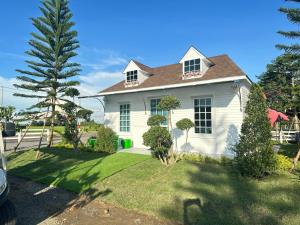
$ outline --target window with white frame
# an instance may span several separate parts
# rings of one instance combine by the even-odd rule
[[[121,104],[120,107],[120,131],[123,132],[129,132],[130,130],[130,104]]]
[[[200,69],[200,63],[201,63],[200,59],[192,59],[194,60],[189,60],[184,62],[184,73],[195,72],[200,71],[201,67]]]
[[[207,98],[202,98],[194,99],[194,110],[195,128],[195,133],[211,134],[212,132],[212,98],[206,97]]]
[[[132,71],[127,72],[126,76],[127,74],[126,81],[128,82],[137,81],[138,77],[137,74],[137,70]]]
[[[151,109],[151,116],[156,115],[161,115],[166,117],[166,121],[160,125],[164,126],[167,126],[168,112],[169,111],[163,111],[165,110],[158,109],[158,105],[161,99],[151,99],[150,103]]]

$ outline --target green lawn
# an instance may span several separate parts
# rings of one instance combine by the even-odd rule
[[[39,162],[34,161],[34,152],[30,151],[11,156],[9,160],[9,173],[42,182],[60,186],[70,190],[78,192],[88,190],[96,196],[100,195],[105,200],[130,209],[134,209],[163,218],[179,221],[186,224],[201,224],[205,225],[214,224],[224,225],[257,224],[276,225],[291,224],[300,224],[300,186],[299,173],[293,174],[284,173],[274,175],[260,181],[247,179],[239,176],[230,166],[225,166],[215,163],[195,163],[182,161],[173,166],[167,167],[162,166],[158,160],[146,156],[122,153],[106,156],[95,153],[74,153],[70,150],[45,150],[45,154]],[[296,151],[295,147],[285,146],[286,151]]]

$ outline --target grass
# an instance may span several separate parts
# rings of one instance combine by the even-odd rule
[[[293,225],[300,224],[300,186],[299,173],[292,174],[286,173],[276,174],[261,180],[254,180],[241,177],[233,168],[216,163],[205,162],[201,163],[196,163],[185,161],[181,161],[173,166],[167,167],[161,165],[159,161],[148,156],[120,153],[108,156],[97,153],[76,153],[66,150],[52,149],[46,150],[43,158],[39,161],[33,161],[34,151],[19,153],[11,156],[9,160],[9,173],[15,175],[29,178],[44,183],[57,185],[73,191],[80,192],[84,190],[97,190],[103,199],[129,209],[134,209],[163,218],[179,221],[185,224],[202,224],[206,225],[213,224],[231,225],[262,224],[282,225],[286,224]],[[297,151],[296,146],[286,145],[282,148],[291,154]]]
[[[73,153],[75,152],[67,149],[60,149],[53,148],[49,149],[42,149],[43,154],[40,160],[35,160],[35,151],[31,150],[25,152],[21,152],[8,156],[9,164],[9,173],[13,175],[19,176],[43,183],[61,187],[74,192],[81,193],[92,187],[96,182],[100,182],[104,179],[124,169],[149,159],[149,156],[142,156],[127,153],[121,154],[108,155],[99,153],[83,152]]]

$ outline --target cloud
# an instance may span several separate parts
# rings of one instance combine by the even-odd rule
[[[105,79],[122,79],[123,77],[123,73],[119,71],[114,72],[100,71],[93,71],[95,72],[91,72],[85,75],[79,76],[79,80],[85,83],[90,84],[97,84],[102,82],[104,78]]]
[[[4,52],[0,51],[0,57],[9,57],[11,58],[24,60],[28,58],[29,57],[27,57],[24,55],[14,53],[8,52]]]
[[[123,66],[128,63],[127,57],[122,56],[117,52],[110,50],[94,48],[91,48],[84,46],[79,50],[79,60],[82,66],[85,67],[89,68],[93,70],[102,70],[118,66]]]
[[[7,78],[3,76],[0,75],[0,90],[2,88],[1,86],[3,86],[3,91],[3,96],[1,96],[2,90],[1,90],[0,95],[1,98],[0,103],[1,104],[2,103],[1,101],[3,97],[3,104],[4,106],[13,105],[19,112],[19,110],[23,110],[27,108],[36,103],[37,103],[38,100],[37,99],[33,99],[18,97],[12,95],[17,92],[20,93],[24,93],[26,92],[25,91],[16,89],[13,85],[14,84],[19,83],[19,81],[15,78]],[[28,91],[25,93],[28,93],[30,93]]]

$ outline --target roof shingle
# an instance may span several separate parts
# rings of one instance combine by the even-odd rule
[[[182,78],[182,64],[178,63],[159,67],[151,68],[136,61],[134,61],[141,69],[148,73],[152,75],[147,78],[144,82],[137,86],[131,87],[124,87],[125,80],[122,81],[108,88],[101,91],[100,93],[111,92],[116,92],[120,91],[136,89],[138,92],[138,89],[152,87],[157,87],[167,85],[177,84],[184,83],[192,83],[198,81],[214,79],[230,77],[246,75],[227,55],[221,55],[213,57],[207,58],[214,63],[205,73],[201,78],[199,78],[184,80]]]

